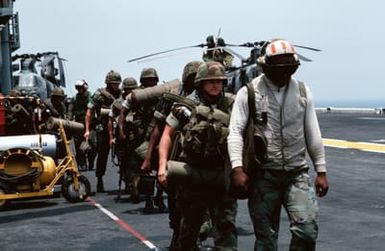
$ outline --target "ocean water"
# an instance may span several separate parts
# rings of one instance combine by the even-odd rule
[[[346,108],[385,108],[385,96],[383,100],[323,100],[315,101],[315,106],[318,107],[325,107]]]

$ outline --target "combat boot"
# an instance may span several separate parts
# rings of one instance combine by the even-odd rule
[[[97,192],[102,193],[106,192],[105,191],[104,188],[103,179],[100,177],[98,177],[97,180]]]
[[[180,251],[179,242],[179,231],[174,230],[173,233],[171,241],[169,247],[169,251]]]
[[[137,175],[133,175],[131,178],[130,183],[129,181],[131,188],[131,192],[130,201],[135,204],[139,203],[140,201],[140,199],[138,185],[140,178],[141,177]]]
[[[149,196],[150,197],[146,197],[146,201],[145,206],[143,210],[143,213],[146,214],[150,214],[155,212],[155,210],[152,198]]]
[[[166,205],[164,203],[162,194],[160,192],[160,197],[157,193],[157,195],[154,200],[154,205],[158,208],[160,213],[168,213],[168,209]]]

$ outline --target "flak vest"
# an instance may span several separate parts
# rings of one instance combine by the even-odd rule
[[[261,112],[263,108],[267,103],[267,123],[258,125],[265,134],[267,141],[267,150],[266,159],[262,167],[263,169],[282,170],[292,172],[307,168],[306,155],[306,145],[304,131],[304,124],[306,108],[307,104],[306,91],[304,84],[296,80],[292,79],[285,90],[283,101],[281,106],[277,101],[272,90],[268,86],[266,77],[262,75],[252,81],[256,92],[256,113],[257,118],[261,118]]]

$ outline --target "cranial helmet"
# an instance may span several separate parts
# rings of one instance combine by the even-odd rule
[[[206,80],[220,80],[227,81],[227,77],[226,75],[224,66],[220,63],[215,61],[210,61],[202,63],[201,63],[198,69],[197,74],[195,79],[195,83],[200,86],[201,81]]]
[[[142,79],[147,78],[156,78],[158,82],[159,80],[159,78],[157,72],[154,68],[144,68],[141,73],[140,78],[141,83],[142,81]]]
[[[88,88],[88,83],[84,80],[78,80],[77,82],[76,80],[75,87],[81,87]]]
[[[294,61],[294,63],[289,64],[286,66],[290,66],[299,65],[300,63],[298,56],[293,45],[287,41],[282,39],[278,39],[267,43],[262,47],[261,52],[261,56],[257,59],[257,63],[261,65],[269,65],[269,59],[270,59],[276,56],[285,55],[293,55]]]
[[[121,81],[121,76],[118,72],[111,70],[107,73],[105,80],[105,82],[106,84],[111,83],[116,84],[120,84],[122,80]]]
[[[196,74],[200,65],[203,62],[199,61],[192,61],[188,63],[184,66],[182,77],[182,81],[183,83],[187,81],[188,77],[193,74]]]
[[[138,84],[136,80],[134,80],[136,79],[132,77],[128,77],[123,80],[122,89],[134,89],[138,88]]]
[[[59,87],[56,87],[52,90],[51,95],[52,96],[65,97],[65,94],[63,89]]]

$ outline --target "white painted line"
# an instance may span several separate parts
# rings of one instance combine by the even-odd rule
[[[158,251],[159,249],[142,235],[138,232],[126,222],[119,218],[111,212],[98,203],[93,199],[90,197],[88,197],[87,200],[89,202],[93,205],[99,209],[110,218],[117,224],[124,229],[133,236],[139,240],[151,250]]]
[[[109,211],[100,205],[101,204],[95,203],[97,204],[93,204],[97,207],[105,214],[113,220],[116,221],[120,220],[119,219],[119,218]]]

